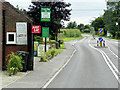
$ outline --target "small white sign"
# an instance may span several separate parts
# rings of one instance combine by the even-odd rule
[[[58,33],[58,40],[63,40],[63,33]]]

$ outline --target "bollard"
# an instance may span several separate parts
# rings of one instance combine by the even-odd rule
[[[103,46],[105,47],[105,39],[103,42]]]
[[[100,42],[100,46],[102,47],[102,42]]]
[[[99,41],[97,39],[97,46],[99,46]]]

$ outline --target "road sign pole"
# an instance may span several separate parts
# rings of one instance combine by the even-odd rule
[[[46,48],[46,42],[47,44],[46,40],[47,41],[45,36],[45,53],[47,51]]]
[[[102,47],[102,42],[100,42],[100,46]]]

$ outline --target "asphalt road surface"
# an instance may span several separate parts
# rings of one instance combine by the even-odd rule
[[[67,65],[55,78],[49,85],[47,88],[118,88],[118,82],[114,75],[113,74],[110,69],[105,62],[105,61],[102,55],[98,51],[94,49],[89,46],[89,42],[88,42],[91,36],[87,36],[86,34],[83,39],[78,41],[74,46],[76,48],[76,52],[73,56],[70,61]],[[114,52],[117,54],[117,48]],[[114,45],[115,47],[113,48],[116,48],[116,45]]]

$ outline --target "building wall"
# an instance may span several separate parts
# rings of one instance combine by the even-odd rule
[[[5,11],[5,33],[10,32],[16,32],[16,22],[29,22],[27,18],[23,17],[25,16],[23,15],[17,11],[15,11],[17,10],[13,8],[9,3],[5,2],[4,4],[3,2],[3,8]],[[26,45],[22,46],[18,45],[7,45],[6,43],[5,48],[5,57],[12,52],[20,51],[24,51],[28,52],[29,50],[28,51],[28,46]]]
[[[2,23],[0,23],[0,70],[2,67]],[[0,22],[2,22],[2,2],[0,2]]]

